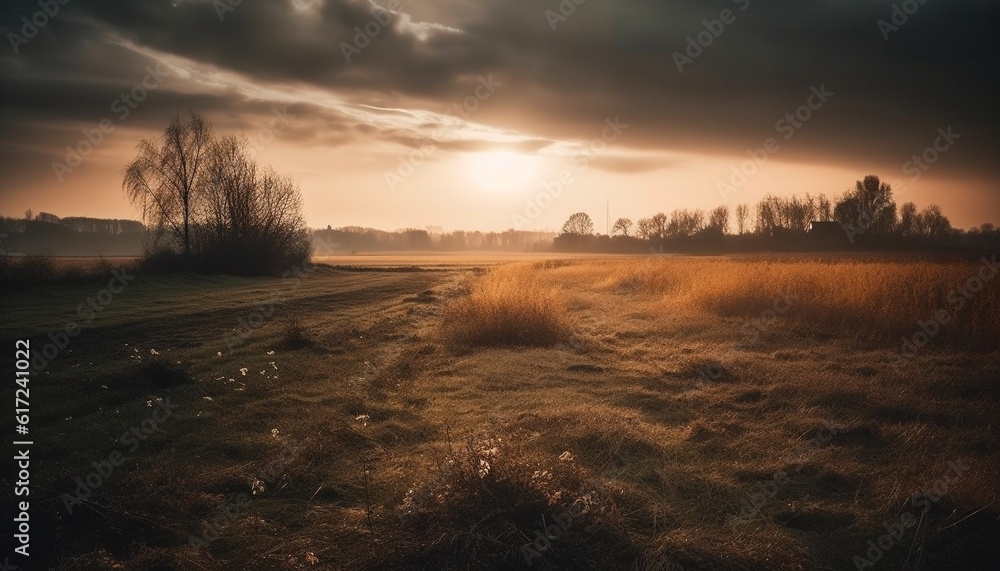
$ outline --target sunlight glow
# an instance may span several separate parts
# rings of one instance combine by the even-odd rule
[[[470,178],[482,189],[501,192],[521,190],[532,181],[538,169],[538,158],[534,156],[511,151],[487,151],[466,154],[465,159]]]

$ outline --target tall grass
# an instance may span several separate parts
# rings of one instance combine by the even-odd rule
[[[495,268],[472,285],[468,294],[455,301],[446,309],[444,319],[444,332],[449,341],[455,346],[543,346],[552,345],[564,339],[570,333],[563,296],[557,286],[545,286],[538,282],[537,270],[527,264],[514,264]]]
[[[833,261],[743,261],[731,259],[648,259],[597,263],[589,262],[552,270],[547,278],[551,282],[583,280],[595,283],[599,290],[659,298],[663,308],[673,311],[704,311],[726,317],[755,317],[773,306],[781,295],[790,300],[786,317],[798,323],[832,332],[886,339],[913,331],[919,322],[931,319],[943,310],[950,314],[945,329],[952,334],[1000,339],[1000,274],[984,281],[982,289],[964,296],[960,290],[969,280],[990,273],[981,262],[952,261],[948,262]]]

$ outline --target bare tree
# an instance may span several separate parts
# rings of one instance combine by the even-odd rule
[[[25,219],[26,221],[30,221],[34,220],[34,216],[32,210],[28,208],[25,212]]]
[[[878,176],[868,175],[862,180],[857,181],[853,192],[845,197],[856,200],[856,206],[850,206],[850,210],[857,209],[858,219],[847,221],[875,235],[884,235],[892,232],[896,224],[896,205],[892,197],[892,190],[889,184],[881,182]]]
[[[617,234],[619,233],[624,236],[628,237],[634,222],[627,218],[618,218],[612,227],[612,234]]]
[[[653,237],[658,238],[665,238],[668,234],[668,217],[662,212],[656,214],[651,218]]]
[[[769,235],[781,230],[804,233],[809,227],[814,218],[815,212],[815,201],[807,195],[804,200],[794,195],[788,198],[770,195],[766,195],[757,205],[757,232]]]
[[[185,256],[191,253],[191,225],[192,215],[202,194],[202,179],[205,157],[211,140],[210,127],[200,115],[192,114],[188,122],[182,122],[177,115],[158,140],[141,139],[137,147],[137,157],[124,170],[123,188],[130,201],[141,208],[145,220],[161,227],[168,227],[182,243]]]
[[[867,229],[868,220],[864,216],[857,198],[848,191],[838,200],[834,209],[834,220],[846,228],[854,228],[858,230],[863,231]]]
[[[56,224],[60,222],[60,217],[54,214],[46,212],[40,212],[34,219],[38,221]]]
[[[637,237],[644,240],[649,240],[655,237],[655,226],[651,218],[643,218],[638,220],[636,225],[637,231]]]
[[[301,193],[293,181],[269,169],[260,169],[249,153],[247,140],[229,135],[211,144],[205,166],[205,193],[198,212],[202,233],[199,237],[199,250],[213,260],[239,272],[251,272],[261,269],[270,271],[305,261],[309,254],[308,238],[302,213]]]
[[[949,219],[943,213],[942,209],[937,204],[931,204],[923,209],[919,215],[919,221],[918,225],[922,231],[922,234],[932,238],[942,238],[946,237],[952,233],[952,227]]]
[[[899,233],[904,237],[908,237],[915,234],[917,219],[919,215],[915,203],[911,202],[906,202],[901,206],[900,213],[900,219],[898,227]]]
[[[710,211],[708,227],[717,228],[724,234],[728,233],[729,225],[729,210],[727,205],[721,205]]]
[[[671,236],[690,236],[700,230],[704,227],[704,212],[701,210],[690,211],[686,209],[679,209],[672,211],[670,219],[667,234]]]
[[[745,234],[748,229],[749,231],[749,208],[747,204],[741,203],[736,206],[735,210],[737,229],[738,233],[741,235]]]
[[[586,213],[578,212],[571,215],[563,226],[562,231],[563,234],[586,236],[593,234],[593,223],[590,217]]]
[[[828,222],[833,220],[833,207],[829,199],[824,194],[820,194],[817,199],[816,214],[819,217],[820,221]]]

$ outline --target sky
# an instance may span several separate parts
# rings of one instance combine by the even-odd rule
[[[27,208],[68,216],[139,218],[121,190],[122,168],[133,158],[139,137],[157,137],[176,114],[200,113],[218,134],[243,134],[259,160],[299,182],[310,227],[367,226],[390,230],[404,227],[482,230],[557,230],[574,211],[590,213],[599,232],[620,216],[635,219],[675,209],[754,203],[766,194],[839,196],[869,173],[893,184],[897,203],[939,204],[957,228],[1000,222],[1000,194],[997,179],[1000,34],[994,32],[1000,9],[994,0],[772,0],[33,0],[4,0],[0,27],[6,42],[0,48],[0,215],[21,216]]]

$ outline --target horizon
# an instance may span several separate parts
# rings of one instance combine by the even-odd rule
[[[288,0],[236,5],[223,1],[104,3],[80,0],[45,11],[37,1],[5,5],[2,29],[9,49],[1,60],[4,141],[0,164],[9,177],[0,201],[0,212],[41,211],[79,216],[142,219],[121,193],[122,172],[140,137],[157,137],[176,114],[202,113],[218,134],[244,134],[261,163],[292,177],[302,190],[306,223],[311,228],[356,226],[390,230],[410,228],[500,232],[510,229],[555,233],[572,212],[587,212],[602,232],[608,200],[611,219],[648,217],[658,212],[754,204],[767,194],[838,197],[869,173],[892,185],[896,203],[939,204],[957,229],[1000,222],[993,161],[1000,145],[995,135],[997,45],[988,32],[998,8],[970,2],[920,4],[912,14],[854,1],[846,6],[767,6],[736,0],[705,6],[684,0],[661,5],[633,0],[610,6],[596,2],[488,3],[328,0]]]

